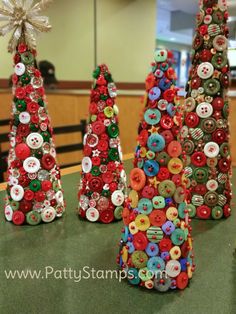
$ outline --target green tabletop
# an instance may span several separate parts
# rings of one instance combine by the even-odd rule
[[[63,313],[67,314],[76,313],[82,314],[99,313],[131,314],[152,313],[213,314],[236,313],[236,258],[234,254],[236,243],[236,236],[235,207],[232,216],[228,220],[214,221],[204,221],[196,220],[192,221],[195,253],[196,271],[189,287],[183,291],[175,291],[163,294],[131,286],[124,280],[113,279],[107,274],[108,279],[101,279],[106,276],[105,270],[116,270],[116,259],[122,222],[106,225],[81,221],[76,214],[77,200],[77,188],[79,180],[79,174],[67,175],[62,178],[67,206],[66,216],[50,224],[44,224],[34,227],[29,226],[17,227],[10,223],[5,222],[3,215],[4,193],[0,194],[1,215],[0,232],[0,313],[5,314]],[[4,271],[15,270],[41,271],[39,279],[7,279]],[[89,271],[90,279],[83,279],[79,280],[79,276],[89,277],[85,271]],[[129,160],[125,165],[128,172],[132,164]],[[46,268],[48,272],[48,279],[44,278]],[[92,276],[101,278],[92,280]]]

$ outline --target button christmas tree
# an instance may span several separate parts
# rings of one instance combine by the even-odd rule
[[[181,131],[183,142],[183,148],[187,155],[187,165],[185,169],[185,173],[188,178],[188,184],[189,192],[188,197],[190,216],[205,219],[211,218],[216,219],[230,216],[231,186],[230,180],[231,172],[231,161],[229,143],[229,127],[228,122],[229,108],[228,104],[227,91],[229,84],[229,67],[227,55],[228,39],[229,30],[227,26],[227,20],[228,16],[226,0],[200,0],[200,10],[197,16],[197,26],[195,36],[193,40],[192,63],[189,80],[187,84],[187,94],[185,102],[185,114],[184,125]]]
[[[130,174],[130,192],[128,197],[125,201],[125,207],[122,214],[124,224],[120,246],[120,250],[117,262],[123,270],[127,272],[128,281],[132,284],[164,292],[170,289],[184,289],[187,285],[194,269],[192,247],[191,228],[189,224],[188,211],[186,207],[186,191],[183,164],[184,157],[179,139],[179,133],[182,121],[181,109],[175,85],[176,74],[171,64],[171,54],[165,50],[156,50],[155,55],[155,62],[151,64],[152,70],[146,80],[146,103],[139,128],[137,146],[134,159],[134,166]]]
[[[59,167],[56,162],[56,153],[54,143],[52,137],[53,133],[46,105],[46,100],[42,77],[40,72],[37,68],[35,59],[36,55],[36,49],[35,32],[42,31],[40,32],[48,31],[51,27],[46,16],[40,16],[41,11],[46,8],[50,1],[41,1],[33,5],[33,1],[11,1],[5,0],[0,11],[0,20],[8,20],[8,24],[0,27],[0,32],[3,36],[9,31],[14,30],[8,47],[9,52],[14,52],[14,74],[12,75],[13,89],[13,96],[11,126],[9,137],[10,141],[10,148],[8,158],[8,166],[7,199],[5,207],[5,216],[7,221],[11,221],[16,225],[21,225],[25,223],[32,225],[37,225],[42,221],[47,223],[52,221],[57,217],[61,217],[65,209],[61,187]]]
[[[91,92],[91,99],[89,109],[89,121],[87,127],[87,131],[84,137],[84,156],[82,160],[82,165],[81,182],[78,195],[79,197],[79,215],[84,218],[92,222],[99,221],[105,223],[109,223],[115,220],[121,219],[125,194],[126,179],[122,161],[122,156],[119,136],[118,117],[118,108],[116,104],[116,88],[111,75],[106,65],[102,64],[96,68],[93,74],[95,80],[93,88]]]

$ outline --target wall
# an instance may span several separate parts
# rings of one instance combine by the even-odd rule
[[[114,78],[118,81],[131,82],[143,82],[147,72],[149,64],[153,58],[153,53],[155,46],[156,0],[151,0],[147,1],[139,0],[97,0],[98,62],[104,62],[108,64],[114,74]],[[94,0],[56,0],[45,14],[49,16],[53,28],[51,32],[39,35],[38,40],[38,60],[46,59],[54,63],[56,67],[56,75],[59,80],[91,80],[94,63]],[[8,78],[12,72],[12,58],[7,51],[7,44],[9,36],[5,38],[0,38],[0,78]]]

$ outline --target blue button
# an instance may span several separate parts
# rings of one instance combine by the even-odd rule
[[[166,78],[162,78],[159,83],[159,87],[163,90],[165,91],[165,90],[169,89],[172,84],[172,82]]]
[[[186,258],[183,258],[179,260],[179,261],[181,265],[181,271],[186,271],[187,269],[187,264],[186,266],[187,260]]]
[[[144,114],[144,120],[150,125],[155,125],[160,121],[161,115],[160,111],[157,109],[148,109]]]
[[[131,242],[127,242],[126,244],[128,251],[130,254],[134,252],[135,249],[133,243]]]
[[[167,113],[172,117],[175,115],[176,111],[176,109],[174,109],[175,107],[171,102],[169,105],[168,103],[167,109]]]
[[[153,134],[148,138],[147,145],[150,150],[154,152],[158,152],[162,151],[165,146],[165,139],[159,134]]]
[[[168,251],[165,251],[161,253],[161,258],[164,260],[169,260],[170,259],[170,255]]]
[[[164,260],[161,257],[155,256],[153,257],[152,257],[148,260],[147,265],[148,269],[154,272],[163,271],[165,268],[165,264]]]
[[[172,204],[173,203],[173,199],[170,197],[165,199],[166,206],[168,206]]]
[[[124,232],[122,232],[122,236],[121,237],[124,242],[127,242],[129,234],[129,231],[128,226],[125,226],[124,228]]]
[[[143,168],[146,175],[149,176],[155,176],[159,171],[159,165],[156,161],[152,160],[147,160],[146,162],[145,160],[144,166]]]
[[[162,228],[163,232],[167,235],[169,235],[175,230],[175,226],[171,221],[167,221],[167,222],[163,224]]]
[[[145,248],[147,254],[152,257],[152,256],[156,256],[159,252],[159,249],[157,244],[155,243],[148,243],[147,248],[146,246],[146,250]]]
[[[147,215],[150,214],[153,208],[153,206],[151,200],[150,200],[146,198],[141,198],[138,203],[138,207],[139,213]]]
[[[153,101],[159,99],[159,98],[161,94],[161,90],[157,87],[153,87],[149,92],[149,95],[148,96],[151,101]]]

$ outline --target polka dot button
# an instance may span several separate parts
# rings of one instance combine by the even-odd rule
[[[28,173],[36,173],[40,168],[40,162],[37,158],[33,157],[28,157],[28,158],[24,160],[23,165],[24,170]]]
[[[203,79],[207,79],[211,77],[213,75],[214,69],[213,65],[211,63],[207,62],[204,62],[202,63],[198,66],[197,73],[199,77]]]
[[[201,118],[207,118],[211,116],[213,112],[213,108],[212,105],[206,102],[202,102],[204,103],[199,104],[196,109],[196,111],[197,115]]]

